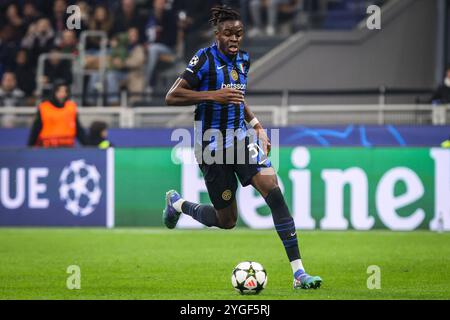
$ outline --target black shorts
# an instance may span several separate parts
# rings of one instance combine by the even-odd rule
[[[219,210],[227,207],[231,205],[235,199],[235,193],[237,189],[237,176],[242,186],[244,187],[249,185],[253,176],[260,172],[262,168],[267,168],[271,166],[269,159],[264,154],[261,147],[257,148],[259,152],[257,157],[255,149],[250,146],[248,136],[245,141],[245,148],[240,149],[245,151],[245,160],[238,161],[236,144],[229,148],[223,152],[224,160],[219,163],[199,163],[200,170],[202,171],[210,199],[215,209]],[[234,157],[233,161],[226,161],[226,154],[229,152],[230,148],[234,148]]]

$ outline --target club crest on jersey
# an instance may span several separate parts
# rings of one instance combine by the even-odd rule
[[[229,201],[231,199],[232,195],[232,194],[231,190],[228,189],[226,190],[222,193],[222,199],[226,201]]]
[[[193,67],[194,66],[198,63],[199,59],[199,58],[196,54],[191,60],[189,64],[189,66]]]
[[[239,77],[237,71],[233,69],[231,72],[231,76],[234,81],[237,81]]]

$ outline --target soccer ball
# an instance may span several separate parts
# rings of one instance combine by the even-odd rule
[[[267,274],[264,268],[260,263],[248,261],[239,263],[234,269],[232,273],[231,280],[232,285],[236,291],[242,294],[257,294],[265,288],[267,284]]]

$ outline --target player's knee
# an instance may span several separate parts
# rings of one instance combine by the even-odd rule
[[[265,198],[270,194],[273,193],[277,193],[276,190],[280,190],[279,186],[275,180],[274,182],[268,183],[260,187],[259,192],[260,190],[261,195]]]
[[[233,229],[236,225],[236,223],[234,222],[226,222],[226,223],[222,225],[222,229],[228,229],[226,230]]]
[[[226,218],[228,219],[223,219],[219,220],[219,227],[222,229],[233,229],[236,225],[236,219],[232,218]]]
[[[280,189],[278,184],[276,180],[273,180],[272,182],[267,185],[267,193],[269,193],[273,191],[273,190]]]
[[[218,227],[222,229],[233,229],[236,225],[238,216],[237,207],[235,203],[228,207],[217,211],[217,217]]]
[[[261,176],[255,177],[255,179],[252,183],[252,184],[261,194],[264,198],[270,193],[274,190],[279,188],[278,181],[276,175],[267,175],[263,177],[265,178],[261,178]]]

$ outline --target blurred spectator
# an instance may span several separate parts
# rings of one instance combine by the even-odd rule
[[[80,20],[81,24],[80,25],[80,29],[76,29],[74,30],[76,33],[78,39],[82,31],[87,30],[88,30],[91,16],[90,17],[91,12],[91,8],[87,2],[85,1],[77,1],[75,5],[77,5],[80,9],[81,17],[80,15]]]
[[[23,91],[17,88],[17,84],[16,77],[14,73],[9,71],[4,73],[2,79],[0,89],[0,107],[8,107],[23,106],[24,102],[23,100],[25,95]]]
[[[24,3],[23,10],[23,19],[25,28],[25,32],[31,24],[34,23],[42,17],[41,13],[40,13],[36,7],[35,3],[32,1],[28,1]]]
[[[53,48],[50,53],[49,59],[46,60],[44,64],[44,75],[41,80],[44,88],[48,89],[51,84],[57,82],[63,82],[69,85],[72,83],[72,64],[70,60],[65,59],[61,59],[60,55],[61,53],[57,48]]]
[[[113,26],[113,18],[108,11],[106,7],[101,5],[96,7],[92,18],[89,23],[89,30],[96,31],[102,31],[106,33],[109,38],[112,32]],[[88,40],[88,49],[99,49],[100,45],[100,39],[97,37],[90,37]]]
[[[88,145],[93,146],[95,146],[101,149],[106,149],[113,146],[108,139],[108,127],[106,122],[100,121],[95,121],[90,125]]]
[[[108,69],[106,75],[106,90],[108,93],[107,105],[118,105],[119,101],[119,93],[122,81],[124,80],[126,75],[123,67],[125,60],[127,56],[127,44],[128,42],[126,33],[121,33],[111,39],[111,54],[109,57],[109,62]]]
[[[127,55],[127,33],[122,33],[112,37],[110,43],[110,53],[108,57],[108,64],[105,76],[102,83],[102,76],[100,72],[92,74],[90,78],[87,90],[88,90],[88,104],[94,105],[95,103],[93,99],[96,93],[100,94],[108,91],[106,105],[113,105],[118,104],[119,100],[118,95],[121,81],[125,78],[125,72],[121,69]],[[98,62],[94,64],[98,64]]]
[[[18,85],[18,88],[24,92],[26,97],[32,96],[35,89],[35,70],[30,67],[28,59],[28,54],[25,49],[21,49],[17,52],[16,59],[16,64],[15,73]]]
[[[144,67],[146,56],[144,47],[139,42],[139,32],[137,28],[130,28],[128,31],[127,55],[123,63],[122,67],[127,71],[126,82],[128,92],[142,92],[144,89]],[[129,100],[132,102],[136,99],[133,97]]]
[[[450,66],[449,66],[446,71],[446,76],[443,82],[438,88],[435,92],[432,98],[432,103],[445,104],[450,103]]]
[[[24,22],[22,18],[19,13],[19,9],[17,5],[17,4],[12,3],[7,7],[6,14],[6,21],[9,25],[13,27],[14,32],[12,38],[13,41],[19,41],[23,36],[25,32],[25,27]]]
[[[78,56],[78,39],[77,39],[75,31],[71,30],[64,30],[61,36],[61,40],[58,47],[61,52],[61,53],[70,54],[75,55],[73,56]]]
[[[87,143],[86,136],[78,118],[77,107],[76,103],[70,99],[69,87],[63,83],[58,83],[54,85],[51,98],[42,102],[38,107],[37,113],[31,129],[28,141],[28,146],[35,146],[51,148],[54,147],[74,147],[76,137],[83,146]]]
[[[92,18],[89,23],[89,31],[103,31],[109,39],[111,37],[113,28],[113,18],[110,14],[107,7],[103,5],[100,5],[95,8]],[[101,43],[101,38],[96,36],[92,36],[87,38],[85,62],[85,70],[98,70],[100,61],[99,58]]]
[[[109,58],[109,67],[106,74],[106,86],[108,93],[107,105],[113,105],[118,104],[119,100],[118,94],[121,87],[125,84],[128,92],[142,92],[144,87],[144,81],[143,66],[145,62],[145,51],[143,47],[139,42],[139,33],[137,28],[131,27],[127,33],[122,33],[112,39],[111,44],[111,54]],[[89,86],[92,94],[94,89],[99,87],[100,78],[100,74],[94,74],[91,78],[91,82]]]
[[[69,16],[66,11],[67,9],[67,2],[64,0],[55,0],[53,4],[53,13],[51,21],[52,22],[53,30],[54,30],[56,35],[57,41],[58,43],[59,38],[64,30],[66,29],[66,24],[68,16]]]
[[[4,70],[13,69],[15,62],[15,54],[18,47],[17,43],[13,41],[14,32],[14,28],[10,25],[6,25],[6,26],[0,29],[0,77]]]
[[[113,23],[113,19],[108,10],[106,6],[100,5],[95,8],[92,18],[89,23],[89,27],[88,27],[90,31],[103,31],[109,39],[112,34]],[[91,70],[99,68],[99,58],[101,43],[101,38],[96,36],[92,36],[87,38],[86,48],[85,65],[85,69]]]
[[[221,2],[216,4],[223,4],[233,8],[239,8],[240,16],[241,14],[241,19],[245,27],[248,23],[248,0],[223,0],[218,2]]]
[[[111,35],[111,33],[113,26],[113,18],[110,14],[106,7],[102,5],[95,7],[93,18],[90,20],[89,27],[90,30],[98,30],[103,31],[107,33],[107,35]]]
[[[298,12],[302,1],[296,0],[249,0],[249,7],[250,15],[252,19],[254,26],[249,32],[248,35],[250,37],[258,36],[262,34],[262,9],[263,7],[267,9],[267,22],[266,33],[269,37],[275,35],[276,29],[278,25],[278,17],[279,11],[286,13],[291,13]]]
[[[149,51],[152,58],[148,66],[142,58],[142,46],[133,41],[122,43],[109,49],[108,56],[114,56],[121,59],[111,59],[108,67],[111,72],[110,78],[131,81],[125,85],[130,92],[140,91],[145,81],[143,72],[146,67],[150,69],[147,80],[153,77],[159,61],[171,63],[184,54],[184,31],[192,20],[185,13],[190,12],[197,17],[210,14],[205,9],[204,0],[167,0],[163,1],[143,0],[96,0],[92,1],[82,0],[24,0],[18,1],[0,0],[0,79],[4,70],[13,70],[18,80],[19,87],[25,92],[27,97],[32,97],[36,86],[36,75],[39,56],[44,53],[54,52],[55,46],[62,53],[78,54],[79,33],[84,30],[100,30],[106,33],[113,44],[117,44],[121,33],[127,32],[132,26],[138,30],[140,43],[148,42],[155,44]],[[53,57],[45,63],[44,78],[38,79],[48,85],[59,79],[72,83],[72,76],[68,61]],[[100,38],[88,37],[84,65],[86,69],[95,71],[99,65],[98,53]],[[69,14],[66,9],[73,3],[81,8],[81,30],[68,30],[66,25]],[[155,1],[155,8],[148,22],[153,34],[152,39],[146,37],[146,24],[149,13],[153,7]],[[85,81],[79,89],[84,93],[88,86]],[[147,57],[147,46],[144,46],[145,59]],[[204,19],[198,26],[202,27],[205,23]],[[120,81],[111,87],[119,87]],[[87,74],[83,79],[89,79]],[[239,2],[245,0],[233,0]]]
[[[115,18],[113,29],[113,33],[116,34],[120,33],[125,32],[132,27],[136,27],[139,31],[141,33],[143,29],[144,23],[143,19],[136,7],[136,3],[135,0],[121,0],[120,6],[114,14],[114,20]]]
[[[3,75],[0,88],[0,107],[10,107],[23,106],[24,98],[24,94],[21,90],[16,87],[16,78],[13,72],[5,72]],[[1,119],[1,127],[13,127],[15,120],[15,116],[11,114],[12,115],[4,115]]]
[[[160,60],[164,60],[166,62],[174,62],[176,57],[176,51],[177,41],[179,33],[180,21],[185,19],[184,15],[178,15],[177,9],[174,5],[174,1],[160,0],[153,0],[153,12],[151,13],[146,25],[147,47],[147,52],[148,58],[145,73],[146,77],[145,84],[150,92],[154,79],[154,74],[157,64]]]
[[[51,26],[49,19],[45,18],[41,18],[35,23],[30,24],[26,35],[22,41],[22,47],[27,49],[30,53],[30,63],[34,68],[37,64],[37,61],[40,54],[48,52],[52,48],[54,40],[55,35],[54,31]]]

